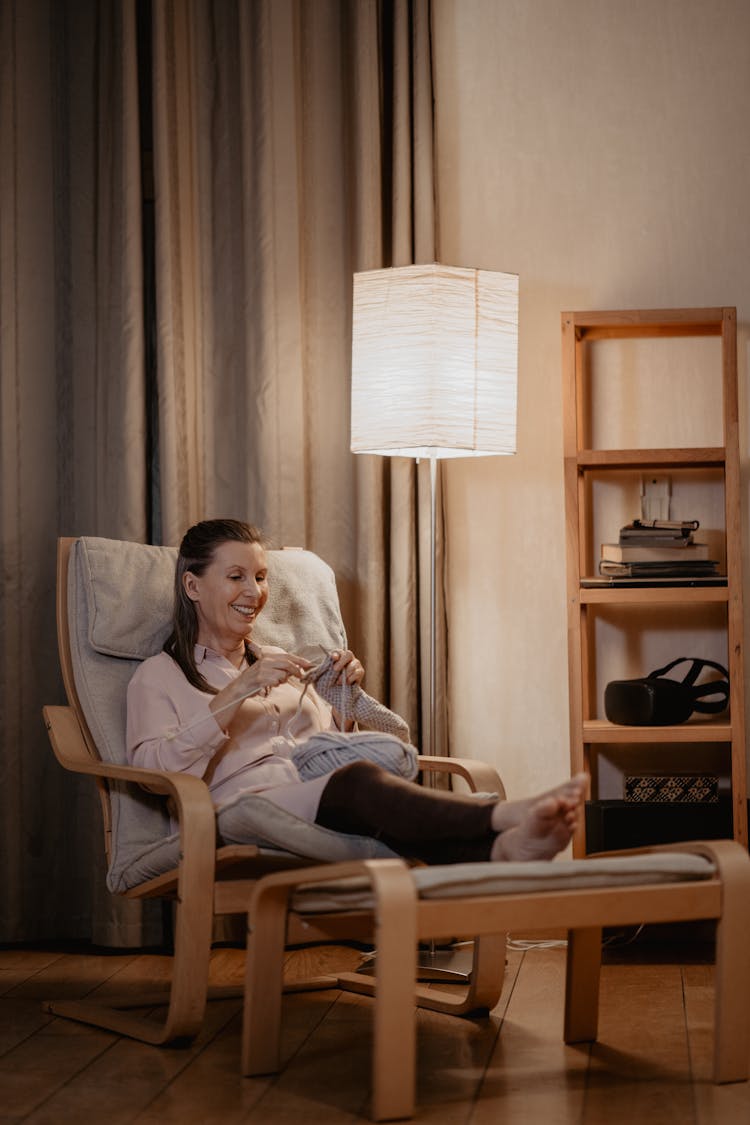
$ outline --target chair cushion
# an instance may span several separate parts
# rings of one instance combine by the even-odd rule
[[[95,652],[120,658],[142,660],[161,651],[171,627],[175,567],[178,549],[93,537],[79,539],[76,548],[80,553],[78,580],[82,582],[88,609],[88,641]],[[254,637],[257,641],[291,649],[320,643],[327,648],[345,647],[346,641],[333,571],[324,561],[310,551],[287,549],[268,551],[269,599],[255,627]]]
[[[413,868],[412,874],[419,898],[440,899],[474,896],[532,893],[590,888],[709,879],[715,873],[714,863],[704,857],[686,853],[662,852],[636,856],[610,857],[575,860],[473,863]],[[293,897],[293,909],[301,913],[374,909],[375,899],[367,877],[355,877],[298,888]]]
[[[83,713],[102,760],[125,765],[126,687],[139,661],[159,651],[170,630],[176,549],[84,536],[72,545],[68,578],[68,610],[74,678]],[[272,643],[291,650],[318,643],[330,649],[347,646],[332,569],[312,552],[293,549],[268,551],[270,595],[253,635],[261,643]],[[125,782],[109,784],[112,827],[107,884],[117,894],[175,867],[179,859],[179,838],[172,831],[164,799]],[[334,852],[336,858],[391,854],[380,845],[369,851],[357,838],[340,836],[341,855],[330,838],[336,835],[301,820],[295,825],[285,822],[295,841],[294,848],[268,826],[268,816],[261,817],[257,833],[252,831],[252,810],[259,807],[256,800],[225,818],[232,842],[267,842],[272,846],[323,861]],[[280,810],[272,805],[274,816],[280,817]],[[236,835],[240,830],[247,834],[239,841]]]

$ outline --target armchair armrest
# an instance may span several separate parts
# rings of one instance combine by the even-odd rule
[[[173,797],[179,827],[182,858],[180,879],[213,877],[216,849],[216,831],[215,812],[208,788],[203,780],[191,775],[145,769],[122,764],[109,763],[93,757],[87,745],[78,718],[70,706],[45,706],[43,712],[47,732],[57,760],[68,770],[104,779],[121,780],[147,786],[150,791]]]
[[[506,800],[506,793],[502,782],[497,771],[486,763],[471,759],[453,757],[420,755],[418,759],[420,771],[457,774],[466,781],[472,792],[486,792],[497,793],[501,800]]]
[[[43,710],[47,731],[56,757],[62,766],[71,771],[106,778],[122,780],[145,786],[154,792],[174,797],[178,807],[207,803],[213,813],[213,807],[208,788],[203,780],[192,775],[148,769],[121,764],[110,763],[92,757],[88,750],[77,718],[72,708],[64,706],[45,706]]]

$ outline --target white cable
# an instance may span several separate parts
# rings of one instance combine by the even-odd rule
[[[507,947],[515,951],[528,951],[536,949],[545,949],[566,947],[568,943],[566,939],[535,940],[514,939],[508,939]],[[644,928],[644,923],[634,927],[634,931],[630,936],[626,936],[621,932],[605,937],[602,942],[602,949],[625,946],[637,940]]]
[[[530,951],[540,949],[565,948],[568,943],[566,939],[532,940],[518,939],[508,939],[507,944],[507,948],[515,951]]]
[[[644,922],[635,927],[634,932],[627,936],[627,929],[624,934],[622,931],[611,935],[605,938],[602,943],[602,948],[613,947],[618,947],[631,944],[636,941],[645,927]]]

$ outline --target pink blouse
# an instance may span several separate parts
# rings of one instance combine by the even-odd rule
[[[294,678],[263,693],[243,701],[232,722],[231,734],[222,728],[220,712],[216,718],[208,707],[212,696],[191,685],[176,662],[164,651],[141,663],[129,683],[127,698],[127,758],[134,766],[193,774],[206,780],[217,808],[241,791],[268,791],[267,796],[307,819],[314,819],[322,782],[302,782],[290,756],[295,747],[314,734],[336,728],[331,707],[309,686],[303,697],[303,685]],[[224,657],[200,644],[195,647],[196,664],[208,683],[220,689],[241,672]]]

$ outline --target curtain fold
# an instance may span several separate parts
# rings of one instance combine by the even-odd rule
[[[404,713],[417,739],[428,695],[426,678],[420,683],[420,651],[426,652],[429,617],[429,494],[412,461],[353,457],[349,451],[350,314],[353,271],[434,258],[430,12],[429,1],[265,0],[208,5],[199,0],[167,1],[154,6],[154,96],[159,349],[161,505],[164,542],[176,543],[190,522],[213,515],[233,515],[261,524],[277,543],[304,545],[320,553],[336,571],[351,643],[367,666],[368,688]],[[444,698],[443,667],[438,692]]]
[[[154,0],[145,33],[153,57],[153,119],[139,120],[137,15],[150,7],[131,0],[8,0],[0,6],[0,529],[2,536],[0,704],[2,711],[0,867],[3,877],[0,941],[88,938],[109,945],[137,945],[161,940],[161,918],[105,894],[98,800],[91,782],[67,774],[54,762],[40,716],[43,704],[65,702],[58,669],[54,617],[56,536],[86,534],[175,543],[189,523],[211,515],[233,515],[261,523],[277,542],[309,546],[334,567],[352,646],[366,663],[368,689],[404,713],[417,741],[427,701],[426,667],[429,575],[425,467],[403,459],[353,457],[349,450],[350,326],[353,271],[434,258],[430,0]],[[144,342],[144,260],[140,149],[153,129],[154,170],[156,409],[152,406]],[[158,486],[155,523],[150,523],[150,493]]]
[[[98,801],[91,781],[65,773],[54,760],[42,722],[42,705],[65,701],[58,668],[55,621],[56,536],[88,533],[144,540],[146,529],[140,196],[134,3],[9,2],[0,5],[0,125],[3,157],[0,167],[0,530],[3,581],[0,591],[0,701],[3,745],[0,757],[1,849],[0,941],[89,938],[114,944],[143,939],[140,911],[108,899],[103,884],[103,841]]]

